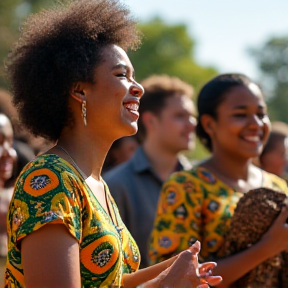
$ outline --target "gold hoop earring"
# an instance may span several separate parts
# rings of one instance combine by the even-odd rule
[[[82,105],[82,115],[85,127],[86,125],[87,127],[87,118],[86,120],[87,113],[86,106],[86,102],[87,101],[83,100]]]

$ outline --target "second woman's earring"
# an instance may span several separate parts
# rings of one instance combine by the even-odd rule
[[[86,127],[87,125],[87,118],[86,120],[87,113],[86,106],[86,102],[87,101],[83,100],[82,105],[82,113],[84,124]]]

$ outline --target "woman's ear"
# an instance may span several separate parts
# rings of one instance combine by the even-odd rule
[[[84,102],[82,101],[87,99],[85,99],[84,86],[82,83],[77,83],[72,89],[70,95],[77,101],[81,103]]]
[[[211,115],[207,114],[203,114],[200,118],[200,121],[202,126],[204,130],[211,138],[214,133],[215,131],[215,125],[216,121],[215,120]]]

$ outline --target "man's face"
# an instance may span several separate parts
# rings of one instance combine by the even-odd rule
[[[188,96],[176,94],[168,98],[167,98],[165,102],[166,104],[162,111],[156,116],[157,119],[156,132],[158,136],[158,140],[163,149],[167,150],[173,153],[177,153],[182,150],[185,150],[194,148],[195,143],[195,134],[194,134],[196,123],[195,113],[195,109],[194,105],[192,101]]]

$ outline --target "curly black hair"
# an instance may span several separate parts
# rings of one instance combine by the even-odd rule
[[[106,45],[113,44],[118,45],[126,51],[130,49],[135,50],[141,42],[141,36],[136,27],[137,23],[131,14],[128,8],[117,0],[62,0],[49,9],[28,17],[23,26],[20,38],[9,53],[6,62],[7,74],[10,81],[13,95],[13,102],[18,110],[21,121],[35,136],[40,136],[55,142],[59,137],[64,126],[73,124],[73,118],[68,106],[68,96],[73,86],[78,82],[87,82],[94,83],[94,71],[102,59],[101,53]]]
[[[198,121],[196,127],[196,134],[202,144],[212,153],[212,142],[210,136],[206,132],[203,127],[201,122],[201,118],[203,114],[208,114],[217,120],[217,109],[220,104],[224,101],[226,96],[230,89],[237,86],[243,86],[247,87],[250,83],[254,83],[250,78],[243,74],[235,73],[228,74],[221,74],[215,77],[206,83],[200,91],[197,100],[198,117]]]

